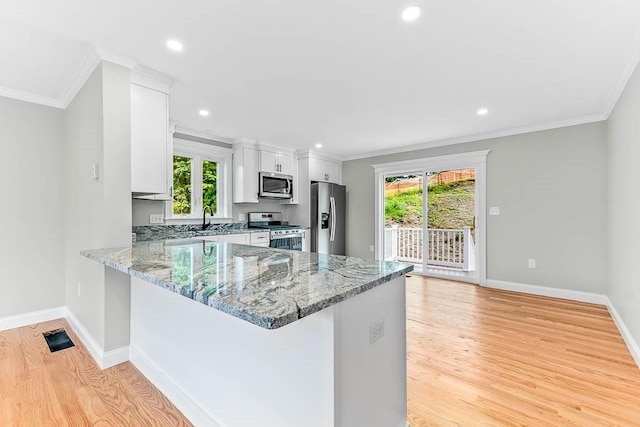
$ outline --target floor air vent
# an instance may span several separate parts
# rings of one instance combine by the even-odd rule
[[[58,329],[43,333],[43,335],[51,352],[55,352],[61,350],[75,346],[64,329]]]

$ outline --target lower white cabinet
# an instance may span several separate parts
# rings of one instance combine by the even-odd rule
[[[238,234],[219,235],[209,236],[203,236],[199,238],[206,241],[233,243],[248,245],[250,241],[248,233],[240,233]]]
[[[250,243],[252,246],[269,247],[270,243],[270,236],[269,232],[253,232],[255,233],[250,233]]]

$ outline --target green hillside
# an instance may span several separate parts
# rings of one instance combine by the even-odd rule
[[[445,228],[460,229],[464,226],[473,226],[474,208],[474,179],[443,184],[429,186],[428,197],[428,228]],[[422,189],[410,189],[395,195],[386,196],[385,202],[386,226],[395,225],[406,228],[418,228],[422,226]]]

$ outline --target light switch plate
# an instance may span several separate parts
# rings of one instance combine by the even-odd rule
[[[498,207],[490,207],[489,214],[492,215],[500,215],[500,208]]]

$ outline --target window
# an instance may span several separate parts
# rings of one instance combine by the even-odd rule
[[[203,212],[206,208],[208,216],[211,208],[211,217],[218,218],[228,218],[230,205],[229,200],[231,181],[229,176],[231,157],[231,150],[201,143],[175,139],[172,170],[173,180],[172,190],[173,198],[167,205],[168,218],[176,220],[202,218]]]

